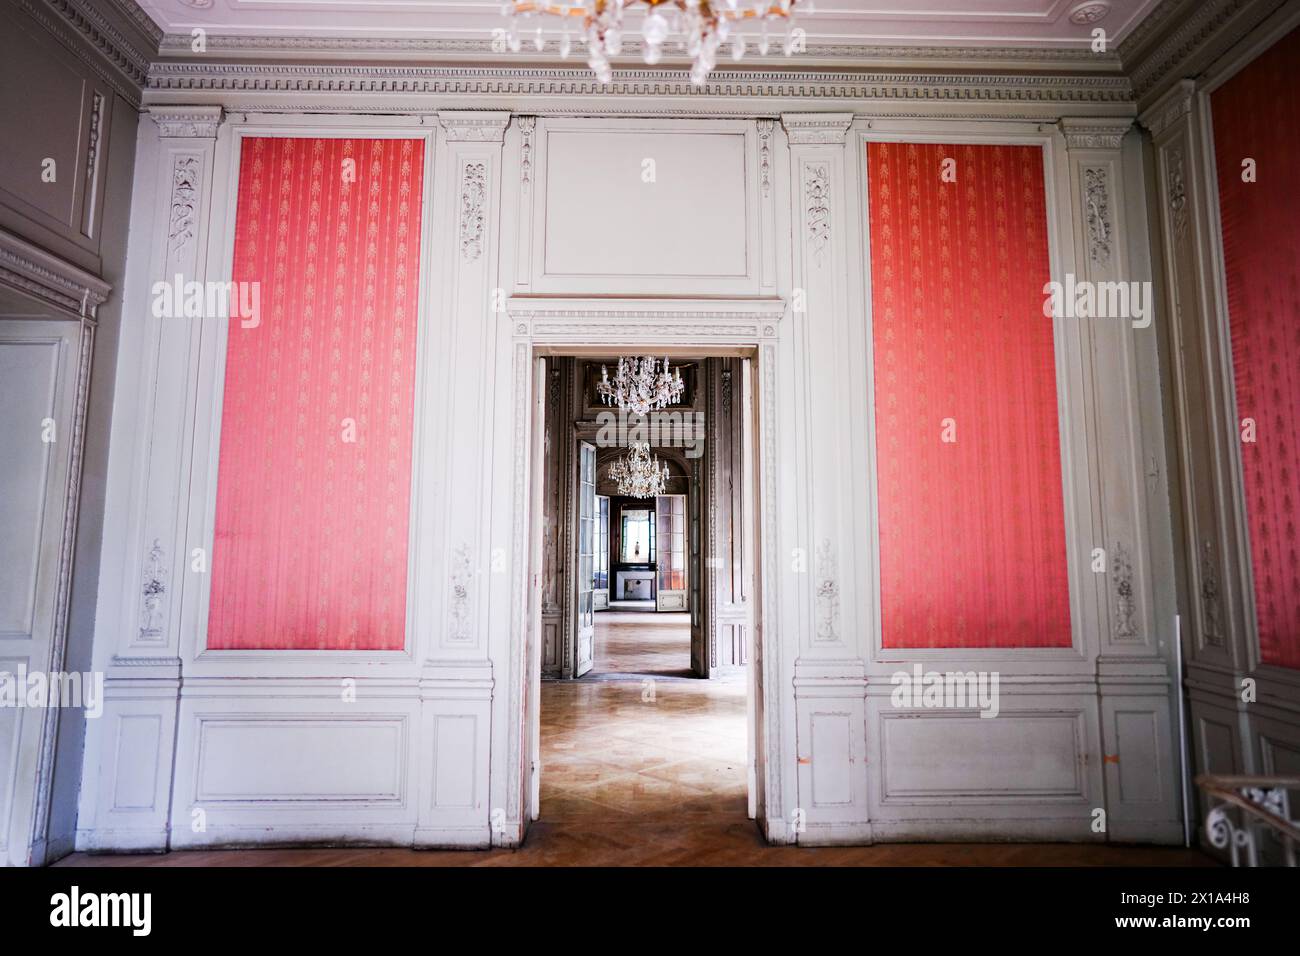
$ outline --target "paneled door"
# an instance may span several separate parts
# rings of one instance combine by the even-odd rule
[[[594,536],[596,520],[595,469],[595,446],[586,442],[579,442],[579,504],[577,547],[576,656],[575,678],[591,670],[593,662],[594,624]]]
[[[687,609],[686,516],[684,495],[661,495],[656,498],[657,545],[657,611],[682,611]]]
[[[595,544],[593,556],[594,562],[594,575],[593,606],[595,610],[608,609],[610,598],[610,584],[609,580],[610,570],[610,500],[608,496],[596,495],[596,519],[594,529]]]

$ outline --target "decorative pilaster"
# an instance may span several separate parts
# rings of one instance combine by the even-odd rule
[[[1239,515],[1234,505],[1234,468],[1239,456],[1230,369],[1221,359],[1231,354],[1216,255],[1219,238],[1216,209],[1211,208],[1214,170],[1207,165],[1205,143],[1208,132],[1194,81],[1182,80],[1140,116],[1141,123],[1151,132],[1156,160],[1160,253],[1164,268],[1166,309],[1176,400],[1178,451],[1186,484],[1183,490],[1186,530],[1183,536],[1189,593],[1195,598],[1188,602],[1189,658],[1214,666],[1244,670],[1249,666],[1245,640],[1248,629],[1245,594],[1240,585],[1250,554],[1238,546],[1246,539],[1237,526]]]
[[[1092,315],[1057,318],[1057,335],[1078,336],[1084,366],[1084,415],[1088,428],[1088,473],[1092,511],[1091,527],[1080,527],[1079,557],[1092,571],[1083,578],[1095,586],[1097,617],[1085,613],[1083,621],[1097,620],[1099,644],[1096,673],[1100,709],[1107,834],[1114,840],[1157,834],[1173,839],[1179,830],[1180,805],[1176,802],[1178,755],[1173,749],[1172,654],[1158,627],[1152,566],[1156,552],[1147,514],[1164,509],[1167,498],[1158,484],[1152,493],[1144,479],[1144,448],[1160,436],[1144,436],[1144,379],[1150,380],[1157,356],[1153,282],[1130,265],[1130,237],[1141,232],[1127,221],[1132,207],[1126,200],[1124,139],[1133,125],[1128,120],[1065,118],[1058,124],[1066,145],[1074,242],[1066,267],[1078,288],[1091,288],[1099,308]]]
[[[864,656],[870,639],[861,632],[857,594],[869,588],[845,586],[854,579],[852,520],[864,492],[851,472],[851,455],[819,454],[810,456],[807,473],[797,475],[796,574],[785,576],[802,595],[797,657],[793,664],[796,740],[796,803],[783,814],[795,824],[790,839],[812,844],[870,839],[870,815],[864,766],[867,749]],[[866,162],[857,137],[849,135],[853,115],[845,114],[785,114],[780,118],[789,143],[794,260],[792,280],[791,353],[804,394],[796,397],[795,422],[811,448],[847,449],[862,441],[843,411],[862,399],[852,391],[856,379],[847,344],[861,338],[860,320],[851,305],[850,282],[854,230],[859,228],[859,168]]]
[[[493,467],[493,435],[504,414],[494,406],[503,371],[498,363],[503,337],[509,338],[499,274],[505,133],[511,119],[509,112],[440,111],[433,166],[432,209],[425,212],[432,254],[426,329],[432,346],[423,352],[425,381],[430,384],[422,407],[438,409],[423,420],[420,446],[431,450],[419,473],[433,537],[418,547],[435,587],[427,626],[418,628],[416,651],[422,670],[420,712],[425,739],[456,747],[435,755],[421,766],[415,844],[442,840],[453,830],[468,844],[517,843],[521,830],[519,767],[492,755],[505,753],[507,735],[518,741],[520,721],[493,721],[494,688],[511,700],[509,714],[519,714],[522,662],[493,656],[490,634],[493,627],[506,631],[513,564],[506,558],[510,531],[483,520],[500,491]],[[471,798],[449,799],[445,782],[448,774],[458,774]]]
[[[210,318],[162,317],[154,307],[158,287],[207,279],[216,140],[223,116],[220,106],[156,106],[148,110],[158,134],[137,153],[135,192],[153,195],[153,212],[135,223],[128,256],[115,419],[132,423],[123,454],[110,459],[109,502],[122,501],[124,514],[107,517],[99,618],[102,623],[95,650],[95,666],[105,672],[104,717],[87,723],[87,766],[97,767],[82,794],[77,848],[156,849],[167,847],[182,656],[182,607],[205,589],[209,555],[191,556],[203,542],[191,540],[190,458],[193,446],[201,344],[215,329]],[[107,526],[122,529],[110,538]],[[113,781],[111,791],[98,784]]]

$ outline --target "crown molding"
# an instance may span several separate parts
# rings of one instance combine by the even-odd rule
[[[1143,106],[1154,102],[1176,81],[1200,73],[1290,0],[1165,0],[1120,47],[1120,55],[1125,71],[1131,77],[1135,96]]]
[[[108,283],[73,265],[0,228],[0,284],[75,317],[94,322],[98,305],[106,301],[111,288]]]
[[[108,34],[69,0],[15,0],[17,6],[51,36],[69,50],[97,76],[137,109],[141,101],[141,92],[148,70],[149,60],[137,61],[114,45]]]
[[[223,109],[219,106],[176,106],[155,105],[148,107],[148,112],[159,128],[161,136],[176,138],[215,138],[223,117]]]
[[[258,36],[209,33],[205,38],[207,55],[227,54],[244,59],[310,61],[347,59],[391,62],[416,59],[468,62],[506,70],[565,66],[556,53],[537,54],[527,47],[517,55],[494,52],[492,38]],[[922,70],[932,67],[1044,71],[1065,68],[1082,72],[1121,73],[1121,59],[1118,52],[1096,53],[1086,46],[1057,48],[916,45],[912,46],[816,43],[804,53],[791,56],[772,54],[749,61],[757,68],[823,68],[831,64],[859,69],[890,68]],[[158,44],[160,59],[193,59],[190,34],[164,34]],[[616,67],[631,69],[643,63],[643,41],[633,35],[623,40],[623,53],[613,61]],[[665,55],[664,64],[689,64],[689,58],[669,50]]]
[[[806,110],[812,100],[821,108],[889,115],[982,117],[1055,121],[1068,103],[1070,114],[1095,113],[1127,117],[1134,113],[1129,80],[1117,75],[1048,75],[900,72],[715,70],[703,87],[694,87],[683,70],[656,68],[617,70],[610,85],[602,85],[585,67],[513,69],[440,65],[305,65],[272,63],[162,62],[151,68],[144,100],[149,103],[220,103],[231,111],[371,110],[394,113],[427,113],[443,107],[506,110],[544,115],[575,112],[669,115],[772,115]]]
[[[162,32],[133,0],[17,0],[17,5],[136,108],[140,106],[142,89],[151,64],[156,60]]]
[[[1067,117],[1061,119],[1057,124],[1063,135],[1068,149],[1102,149],[1119,150],[1123,137],[1132,127],[1132,119],[1113,120],[1108,118],[1082,117]]]

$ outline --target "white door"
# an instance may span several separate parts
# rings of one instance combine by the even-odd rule
[[[0,319],[0,551],[0,673],[4,683],[17,688],[13,698],[0,708],[0,866],[44,865],[48,830],[49,782],[53,774],[53,739],[59,719],[72,724],[82,721],[82,713],[59,714],[59,708],[12,706],[28,693],[19,676],[65,669],[55,641],[61,610],[60,568],[67,545],[64,538],[77,400],[77,359],[83,330],[77,321],[5,319]],[[142,606],[149,622],[150,605],[146,601]]]
[[[579,677],[591,670],[593,662],[594,626],[594,583],[595,471],[595,446],[586,442],[580,442],[579,457],[579,507],[577,545],[576,660],[575,677]]]
[[[610,524],[610,500],[608,496],[596,495],[596,520],[594,530],[595,543],[593,556],[594,570],[593,608],[597,610],[608,609],[610,597]]]
[[[657,541],[656,546],[657,592],[657,611],[687,611],[687,531],[684,495],[660,495],[656,500]]]

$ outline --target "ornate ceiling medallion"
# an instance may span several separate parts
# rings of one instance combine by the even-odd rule
[[[679,399],[685,388],[679,369],[670,372],[668,358],[664,358],[661,371],[657,359],[650,357],[628,359],[620,356],[614,380],[610,380],[607,366],[602,366],[602,380],[596,384],[598,393],[606,405],[611,404],[642,416],[652,410],[663,408]]]
[[[571,0],[567,3],[544,0],[506,0],[502,8],[509,27],[498,36],[506,48],[515,53],[523,47],[522,33],[530,33],[535,51],[542,52],[547,44],[541,20],[550,16],[564,24],[557,46],[561,57],[568,57],[574,40],[569,24],[577,23],[576,41],[587,44],[588,64],[604,85],[612,81],[610,58],[623,52],[625,9],[646,7],[641,26],[645,63],[658,64],[670,39],[692,59],[691,81],[700,86],[716,64],[719,51],[729,45],[731,56],[737,62],[745,56],[748,41],[742,28],[750,20],[760,25],[754,43],[761,56],[770,52],[773,31],[783,32],[782,46],[786,55],[805,51],[805,34],[794,27],[793,10],[797,3],[800,12],[812,13],[813,0]]]
[[[649,442],[630,442],[629,453],[611,464],[608,476],[616,483],[618,494],[638,498],[646,498],[664,494],[670,477],[667,465],[659,462],[657,456],[651,456]]]
[[[1110,12],[1110,4],[1101,0],[1094,2],[1085,2],[1074,7],[1068,15],[1071,22],[1080,25],[1089,25],[1099,22]]]

